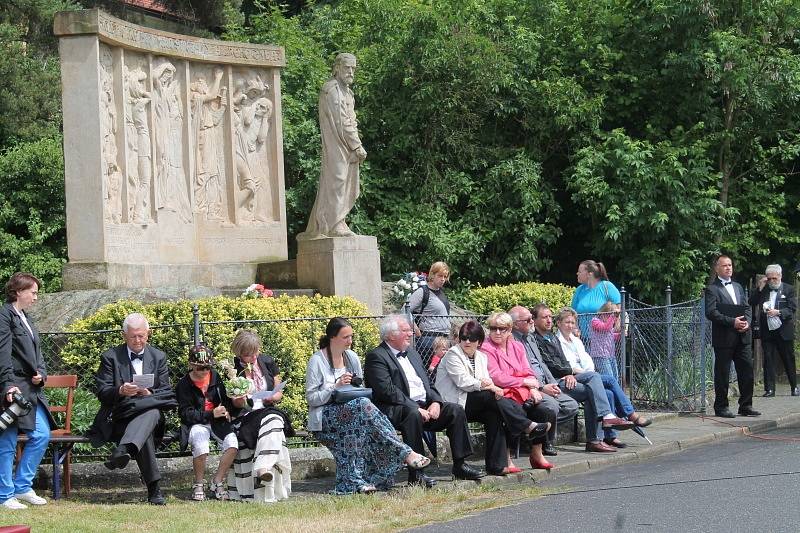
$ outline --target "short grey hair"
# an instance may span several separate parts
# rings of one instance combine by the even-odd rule
[[[766,267],[765,271],[765,275],[767,275],[771,273],[775,273],[779,275],[782,275],[782,269],[780,265],[776,264],[771,264]]]
[[[400,325],[401,321],[409,324],[406,316],[394,314],[395,315],[388,315],[382,319],[379,325],[379,329],[381,340],[385,341],[394,334],[400,331]]]
[[[146,318],[143,314],[139,313],[130,313],[124,318],[122,325],[122,329],[126,334],[131,327],[141,327],[145,329],[149,330],[149,324]]]

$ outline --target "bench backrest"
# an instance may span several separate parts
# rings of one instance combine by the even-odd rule
[[[50,413],[65,413],[64,431],[67,433],[71,432],[71,420],[74,396],[74,392],[77,385],[78,375],[49,375],[45,383],[45,389],[67,388],[66,405],[50,405]]]

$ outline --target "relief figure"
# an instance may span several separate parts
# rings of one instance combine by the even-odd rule
[[[102,164],[102,176],[105,188],[104,219],[110,222],[117,223],[121,222],[122,209],[121,196],[122,175],[117,159],[118,155],[116,142],[117,126],[117,116],[115,104],[113,81],[113,61],[111,50],[103,45],[100,50],[100,82],[101,86],[100,97],[100,112]]]
[[[128,214],[129,220],[139,224],[147,224],[151,221],[149,204],[152,167],[150,130],[147,117],[147,107],[151,100],[151,95],[146,90],[145,82],[148,76],[141,67],[130,70],[126,69],[126,77],[128,93],[126,101],[126,120],[128,155]]]
[[[218,221],[226,220],[223,215],[225,173],[224,169],[223,132],[222,124],[227,104],[225,87],[219,88],[224,71],[217,66],[214,70],[214,80],[212,86],[209,88],[204,77],[200,77],[191,85],[192,129],[195,139],[196,154],[195,165],[195,206],[198,213],[205,213],[207,220]]]

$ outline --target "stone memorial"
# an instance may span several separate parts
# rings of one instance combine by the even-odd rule
[[[64,289],[200,286],[211,287],[245,287],[254,281],[258,264],[287,260],[287,239],[283,169],[280,81],[280,68],[286,64],[281,47],[217,41],[158,31],[128,23],[97,10],[58,13],[53,28],[59,39],[62,77],[68,261],[63,270]]]
[[[365,303],[373,314],[382,314],[380,262],[377,240],[374,236],[355,235],[346,224],[346,217],[352,209],[359,194],[359,167],[367,155],[359,136],[351,86],[354,80],[357,59],[352,54],[342,53],[335,58],[332,77],[322,87],[319,98],[319,119],[322,144],[322,160],[319,186],[306,231],[298,235],[297,280],[299,285],[313,287],[323,294],[349,295]]]

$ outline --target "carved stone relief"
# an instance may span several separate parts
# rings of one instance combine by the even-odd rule
[[[226,180],[224,144],[224,118],[227,108],[227,88],[221,85],[224,72],[222,68],[218,66],[213,68],[210,76],[202,72],[196,74],[195,80],[191,85],[190,95],[192,119],[192,133],[195,156],[193,183],[196,212],[210,221],[226,221],[224,206]]]
[[[239,193],[237,205],[238,220],[244,223],[262,223],[273,219],[272,194],[272,183],[270,177],[269,144],[270,124],[274,107],[269,97],[270,87],[263,79],[261,73],[247,71],[237,79],[235,92],[232,101],[234,130],[235,164]]]
[[[124,69],[125,77],[125,113],[127,157],[127,195],[128,221],[145,225],[151,222],[150,207],[150,194],[152,170],[151,139],[148,115],[152,95],[147,89],[147,62],[141,58],[130,68],[127,63]]]
[[[156,134],[155,183],[156,208],[160,210],[168,210],[176,213],[183,223],[192,223],[192,213],[183,157],[183,138],[184,110],[181,95],[181,84],[176,73],[176,67],[168,60],[161,57],[153,70],[153,84],[154,130]]]
[[[122,175],[119,167],[116,141],[117,129],[117,115],[115,106],[113,68],[114,63],[111,49],[105,45],[100,45],[100,117],[102,141],[101,145],[102,155],[102,171],[105,198],[104,215],[105,220],[116,223],[121,221],[122,210],[121,197]]]

